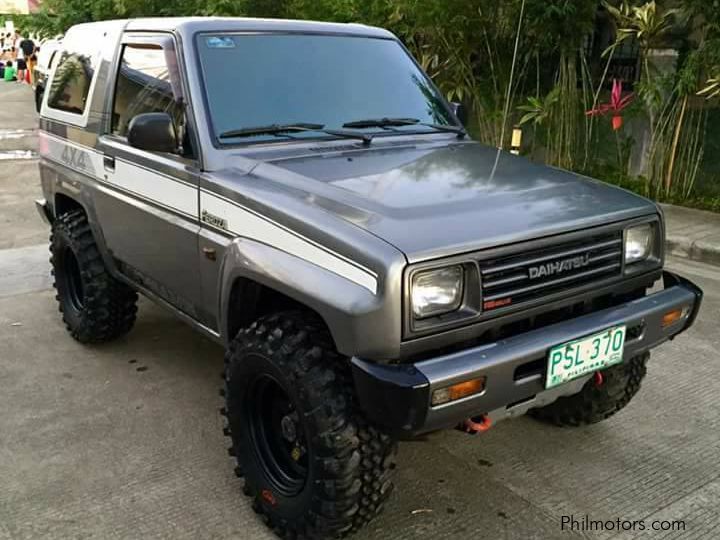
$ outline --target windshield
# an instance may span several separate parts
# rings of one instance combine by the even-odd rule
[[[418,121],[404,125],[369,125],[355,130],[363,133],[420,132],[437,132],[424,124],[448,125],[455,123],[437,91],[400,45],[395,40],[361,37],[294,34],[201,34],[196,38],[213,131],[223,145],[293,138],[328,137],[326,133],[311,130],[256,134],[232,137],[226,134],[262,127],[313,123],[332,130],[342,129],[346,123],[387,118],[410,118]]]

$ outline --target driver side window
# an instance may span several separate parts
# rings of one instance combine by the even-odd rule
[[[186,139],[184,114],[180,99],[182,95],[180,87],[175,51],[171,48],[164,48],[156,44],[127,44],[123,46],[113,105],[111,132],[116,135],[125,137],[131,120],[138,114],[153,112],[167,112],[171,117],[180,140]]]

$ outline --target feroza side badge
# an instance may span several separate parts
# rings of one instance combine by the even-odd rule
[[[201,214],[201,219],[202,221],[220,229],[227,230],[228,228],[227,220],[215,215],[211,214],[207,210],[203,210]]]

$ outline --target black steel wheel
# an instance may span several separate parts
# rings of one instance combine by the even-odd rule
[[[62,270],[59,274],[59,279],[64,280],[62,286],[67,293],[68,305],[77,313],[82,312],[84,301],[84,288],[79,264],[75,255],[70,247],[66,246],[59,256],[59,260]]]
[[[302,491],[308,476],[308,464],[307,429],[297,408],[288,392],[276,378],[266,374],[260,374],[250,385],[243,410],[251,441],[260,464],[275,490],[286,496],[294,496]]]

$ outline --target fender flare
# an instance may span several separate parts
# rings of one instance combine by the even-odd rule
[[[104,235],[95,209],[93,193],[96,188],[92,180],[77,171],[41,157],[40,163],[41,181],[43,185],[47,186],[47,190],[42,190],[49,195],[47,202],[53,217],[57,217],[57,210],[56,205],[58,194],[72,200],[83,209],[88,218],[88,223],[105,265],[113,276],[121,279],[125,278],[119,272],[113,258],[108,250]],[[46,175],[55,175],[55,178],[47,178]]]
[[[235,336],[229,335],[229,315],[231,308],[231,294],[238,279],[246,279],[276,291],[306,306],[319,314],[327,326],[340,353],[349,356],[359,354],[387,354],[388,343],[400,344],[401,329],[400,302],[396,307],[387,301],[387,291],[383,289],[381,278],[376,295],[354,282],[315,264],[268,245],[246,238],[238,237],[227,246],[221,263],[218,292],[221,336],[226,344]]]

